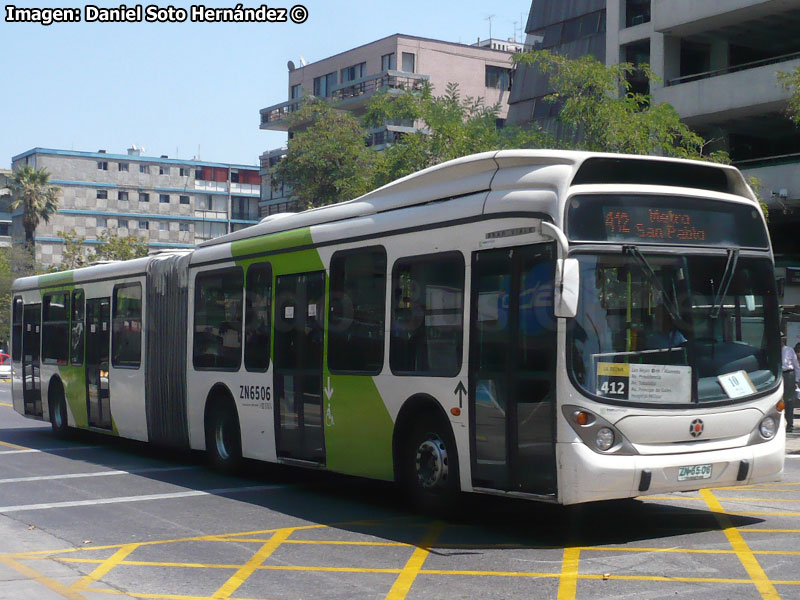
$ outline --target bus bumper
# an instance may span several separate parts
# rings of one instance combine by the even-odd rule
[[[783,469],[785,456],[785,434],[781,430],[774,440],[765,443],[723,450],[665,455],[644,455],[624,456],[602,455],[594,452],[582,443],[562,443],[556,444],[560,468],[559,489],[559,499],[562,504],[567,504],[641,496],[724,486],[745,485],[779,480]],[[703,479],[678,480],[680,467],[711,465],[711,476]]]

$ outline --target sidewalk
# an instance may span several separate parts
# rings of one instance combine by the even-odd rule
[[[800,427],[798,427],[800,421],[796,416],[795,421],[795,427],[793,433],[786,433],[786,454],[800,454]]]

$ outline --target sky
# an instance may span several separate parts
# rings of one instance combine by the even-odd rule
[[[57,23],[50,25],[6,22],[9,0],[5,1],[0,16],[0,53],[3,84],[0,88],[0,168],[10,168],[11,157],[35,147],[122,154],[133,144],[145,148],[144,155],[257,165],[260,153],[286,144],[286,134],[259,130],[259,109],[288,100],[288,60],[313,62],[395,33],[467,43],[491,36],[522,40],[531,0],[409,0],[389,2],[384,0],[277,0],[267,6],[288,9],[301,1],[309,13],[305,23],[194,23],[188,20],[178,23]],[[19,8],[77,7],[83,16],[87,2],[19,2],[12,3]],[[209,0],[205,7],[234,8],[237,0]],[[119,7],[121,2],[93,2],[98,7]],[[151,3],[162,8],[170,7],[170,0]],[[244,7],[257,7],[262,3],[244,0]],[[172,6],[187,8],[193,3],[171,2]]]

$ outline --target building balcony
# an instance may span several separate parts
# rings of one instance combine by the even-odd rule
[[[373,95],[381,90],[419,90],[430,77],[426,75],[390,70],[341,84],[333,89],[331,95],[325,98],[336,108],[343,110],[358,111],[364,109]],[[299,109],[303,99],[295,99],[261,109],[260,114],[261,121],[260,128],[265,130],[284,131],[289,131],[289,118],[293,112]]]
[[[764,16],[785,11],[787,7],[785,0],[725,0],[725,2],[699,2],[695,0],[653,0],[652,5],[653,27],[655,31],[672,35],[682,36],[696,34],[704,31],[734,24],[757,20]]]
[[[703,124],[707,120],[717,121],[727,119],[738,118],[780,109],[790,95],[778,85],[776,71],[788,72],[800,66],[800,52],[713,71],[667,80],[665,87],[654,91],[654,98],[657,103],[669,102],[689,125]]]

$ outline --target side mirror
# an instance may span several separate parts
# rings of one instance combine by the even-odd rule
[[[556,317],[573,318],[577,315],[577,309],[579,293],[579,263],[577,259],[573,258],[567,258],[565,259],[558,259],[556,263],[554,303],[554,312]]]

